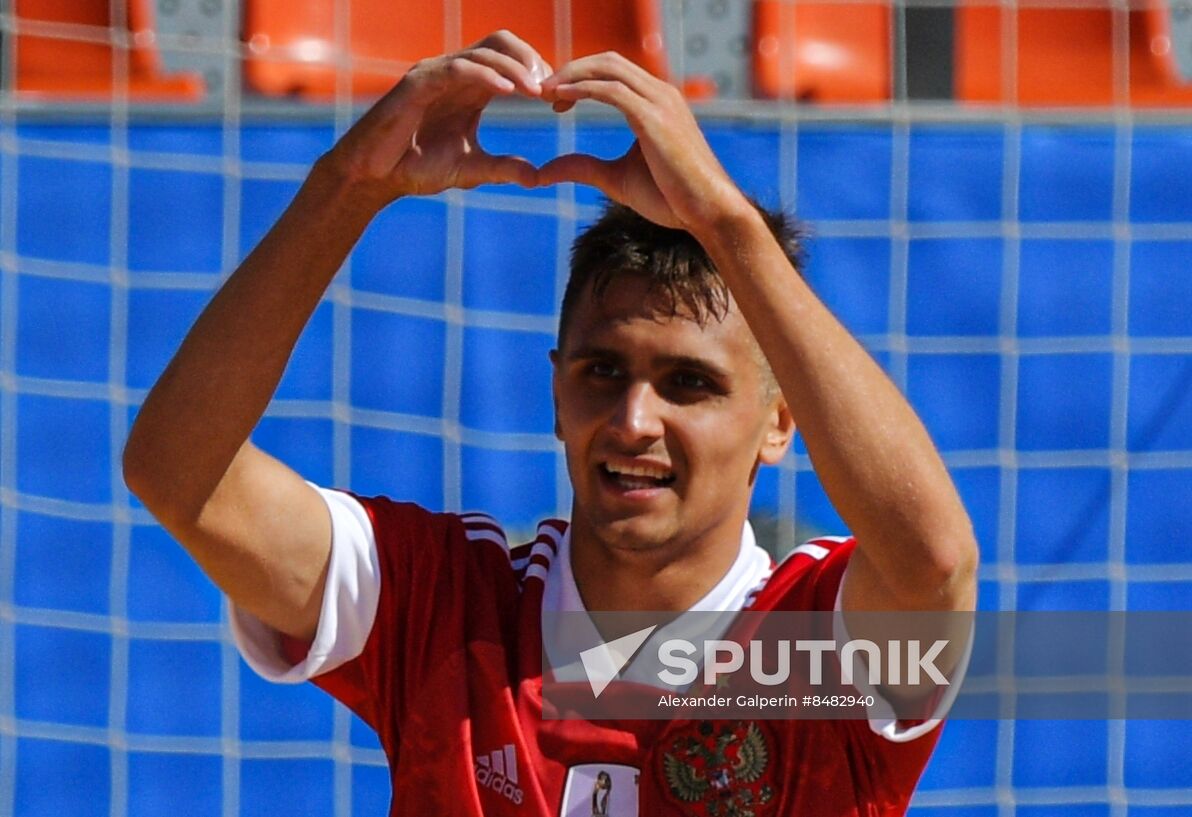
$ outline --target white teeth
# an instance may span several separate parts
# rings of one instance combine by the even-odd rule
[[[671,472],[661,469],[643,466],[627,466],[606,464],[606,468],[611,474],[622,477],[643,477],[655,480],[665,480],[671,477]]]

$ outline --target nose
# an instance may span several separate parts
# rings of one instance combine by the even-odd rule
[[[656,440],[662,437],[664,432],[663,416],[664,402],[649,382],[636,382],[629,385],[622,394],[610,419],[611,429],[622,442],[631,443]]]

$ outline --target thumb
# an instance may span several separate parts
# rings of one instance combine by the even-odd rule
[[[560,156],[550,161],[537,171],[538,184],[542,186],[556,184],[562,182],[572,182],[595,187],[611,199],[619,200],[619,186],[617,182],[617,160],[603,160],[589,155],[576,153]]]
[[[516,156],[504,155],[474,154],[474,160],[465,180],[458,187],[473,187],[483,184],[513,183],[525,187],[533,187],[537,181],[538,169],[526,159]]]

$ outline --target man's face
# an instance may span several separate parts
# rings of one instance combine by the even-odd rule
[[[746,515],[757,465],[781,460],[794,430],[781,395],[767,399],[767,380],[759,363],[755,342],[734,303],[724,320],[709,318],[704,327],[683,312],[671,318],[638,275],[615,278],[598,301],[588,289],[576,303],[562,348],[553,354],[557,436],[563,442],[575,496],[572,524],[576,536],[590,536],[617,550],[680,552],[694,543],[736,545]]]

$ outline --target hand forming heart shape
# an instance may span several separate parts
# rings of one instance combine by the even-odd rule
[[[680,91],[614,52],[581,57],[554,71],[531,46],[510,33],[501,30],[461,52],[420,61],[350,129],[330,153],[331,160],[378,208],[401,196],[433,194],[451,188],[468,189],[482,184],[511,183],[529,187],[571,182],[590,185],[661,225],[695,231],[712,227],[724,214],[749,204],[713,155]],[[479,143],[477,132],[483,110],[495,98],[517,94],[549,103],[556,112],[568,112],[579,100],[593,100],[619,109],[637,138],[626,154],[610,161],[579,153],[558,156],[539,168],[520,156],[490,155]]]

